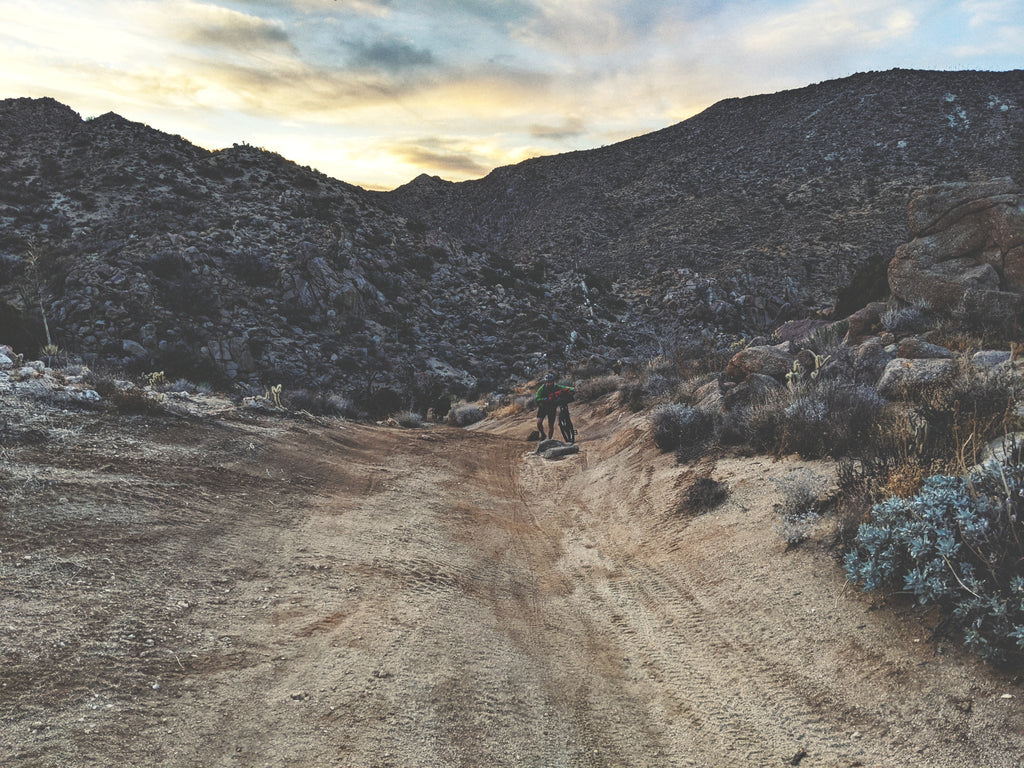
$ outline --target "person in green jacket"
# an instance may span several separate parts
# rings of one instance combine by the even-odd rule
[[[545,377],[543,383],[535,395],[535,401],[538,407],[537,414],[537,430],[540,435],[540,439],[545,439],[544,420],[548,422],[547,437],[553,439],[557,411],[559,406],[566,406],[572,399],[575,389],[567,385],[556,383],[554,374],[548,373]]]

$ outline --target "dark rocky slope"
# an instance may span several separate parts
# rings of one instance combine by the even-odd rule
[[[7,305],[5,336],[15,344],[38,347],[43,339],[36,298],[42,299],[56,345],[87,358],[199,380],[346,392],[359,397],[369,388],[389,390],[388,406],[421,406],[439,393],[501,388],[510,378],[528,376],[562,359],[571,332],[586,334],[592,353],[619,341],[606,313],[582,312],[547,298],[537,282],[487,252],[474,252],[452,238],[381,210],[369,193],[247,145],[210,153],[181,139],[110,114],[86,121],[56,101],[19,99],[0,102],[0,305]],[[13,309],[30,313],[32,340],[19,333]],[[38,263],[40,297],[34,296],[26,257],[32,254]]]
[[[907,236],[906,211],[912,192],[929,184],[1019,174],[1024,166],[1024,73],[893,71],[863,74],[774,94],[722,101],[691,119],[657,132],[599,149],[546,157],[499,169],[480,180],[454,184],[423,176],[383,197],[393,208],[525,265],[542,259],[557,270],[585,270],[639,289],[668,304],[693,272],[716,279],[723,300],[744,309],[741,320],[746,329],[760,320],[769,326],[788,313],[802,313],[847,300],[841,310],[857,309],[871,290],[885,290],[884,265]],[[649,301],[649,310],[671,324],[674,314]]]

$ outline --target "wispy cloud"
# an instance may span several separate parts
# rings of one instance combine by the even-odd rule
[[[435,174],[468,176],[473,177],[486,174],[492,167],[493,159],[466,146],[465,142],[448,140],[439,138],[423,138],[412,142],[389,145],[386,149],[396,160],[409,166],[429,169]]]
[[[273,49],[282,48],[294,51],[289,35],[283,23],[277,20],[270,20],[222,7],[188,1],[176,16],[175,21],[170,27],[186,44],[249,51],[269,48]]]
[[[809,50],[827,49],[840,51],[865,47],[876,48],[891,44],[911,34],[918,21],[912,5],[888,0],[863,0],[857,3],[847,3],[840,0],[811,0],[796,7],[791,7],[780,13],[752,21],[740,30],[739,39],[743,47],[760,54],[778,56],[806,55]]]
[[[586,124],[579,116],[568,116],[558,125],[534,123],[527,127],[531,136],[543,139],[563,139],[580,136],[586,134]]]
[[[437,63],[435,57],[429,49],[419,47],[405,40],[381,36],[371,41],[358,41],[347,44],[354,54],[351,63],[356,68],[379,69],[388,72],[403,72]]]

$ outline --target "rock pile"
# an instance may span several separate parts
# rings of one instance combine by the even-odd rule
[[[959,372],[961,363],[951,349],[930,342],[927,327],[940,318],[963,317],[966,305],[986,314],[988,324],[1020,323],[1024,303],[1024,190],[1008,178],[983,182],[940,185],[927,188],[914,198],[909,209],[913,240],[897,248],[888,270],[893,300],[871,303],[831,327],[837,337],[845,327],[844,343],[852,349],[854,368],[886,398],[950,381]],[[755,343],[733,355],[718,380],[696,393],[701,408],[726,409],[749,403],[753,398],[818,374],[834,363],[802,346],[791,325],[788,338],[780,344]],[[1005,349],[976,352],[967,363],[977,372],[994,376],[1016,368],[1015,355]],[[829,326],[816,323],[801,326],[805,337]],[[919,315],[917,323],[904,320]]]

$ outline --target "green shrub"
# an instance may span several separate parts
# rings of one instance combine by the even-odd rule
[[[942,475],[927,478],[919,494],[909,499],[893,497],[873,506],[869,520],[859,527],[854,546],[843,560],[848,579],[861,585],[866,591],[895,590],[911,594],[924,606],[939,606],[961,632],[966,646],[988,660],[1024,659],[1024,578],[1019,567],[1024,558],[1024,498],[1024,465],[1004,466],[992,461],[973,479]]]

